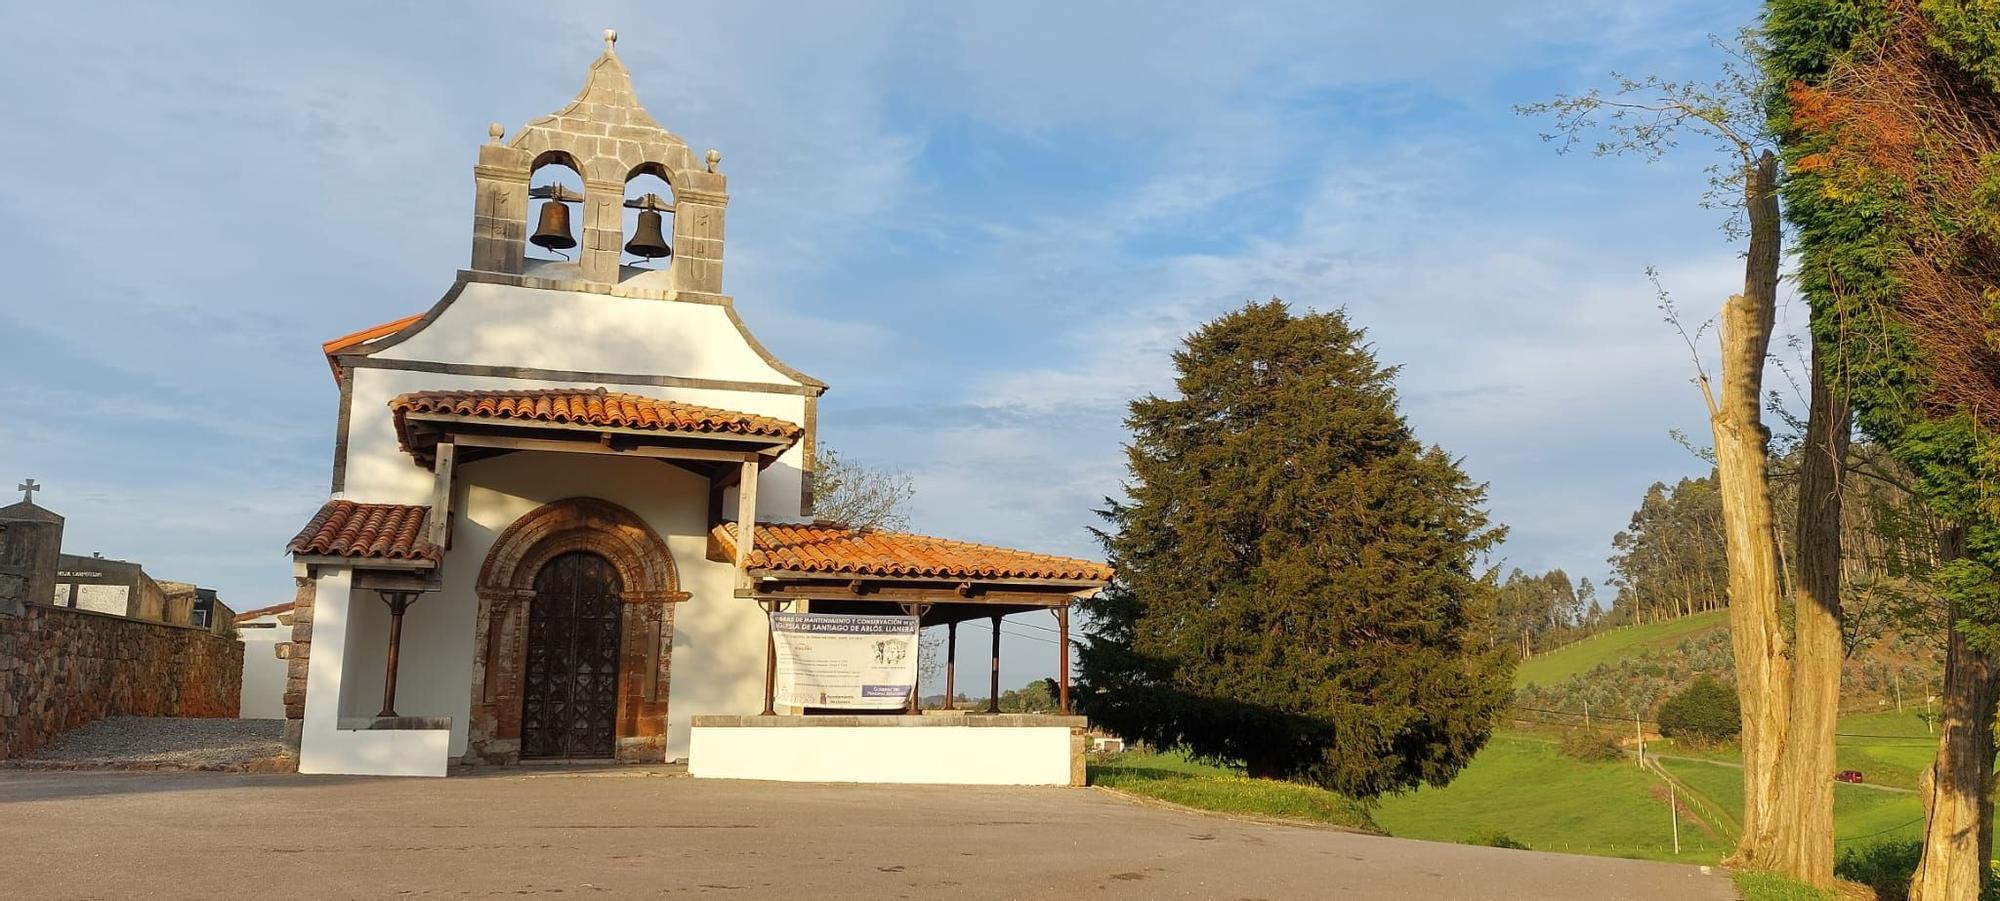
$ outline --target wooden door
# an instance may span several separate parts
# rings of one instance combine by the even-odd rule
[[[606,758],[614,756],[620,650],[620,579],[607,560],[587,552],[571,552],[552,559],[537,574],[527,639],[520,754],[525,758]]]

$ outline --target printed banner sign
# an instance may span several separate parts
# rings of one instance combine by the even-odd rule
[[[919,624],[917,617],[824,614],[775,613],[770,616],[775,646],[775,700],[779,705],[897,710],[905,708],[917,677]]]

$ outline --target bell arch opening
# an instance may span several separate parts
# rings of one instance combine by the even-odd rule
[[[675,194],[666,169],[657,163],[643,163],[628,173],[625,182],[623,205],[623,235],[629,238],[622,246],[621,266],[628,268],[655,271],[669,268],[673,254]]]
[[[587,191],[580,164],[571,154],[560,150],[548,150],[536,156],[529,166],[529,207],[525,226],[529,236],[524,247],[524,258],[537,261],[572,262],[579,258],[577,223],[587,197]]]
[[[569,604],[572,610],[592,590],[610,591],[616,602],[615,702],[612,706],[612,756],[627,763],[664,761],[674,605],[689,596],[679,586],[678,572],[667,545],[651,527],[626,508],[598,498],[573,498],[546,504],[516,520],[501,533],[483,563],[477,580],[478,610],[475,622],[471,717],[465,761],[469,763],[514,763],[523,755],[523,708],[529,692],[530,652],[537,621],[548,623],[550,610],[536,611],[537,602]],[[593,580],[616,588],[580,590],[574,586],[557,587],[543,578],[552,565],[574,566],[584,557],[602,562],[601,578]],[[608,660],[608,646],[600,644],[598,661]],[[602,627],[604,618],[592,614],[589,621]]]

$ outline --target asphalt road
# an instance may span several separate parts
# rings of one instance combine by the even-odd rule
[[[427,780],[195,773],[0,772],[0,895],[21,898],[350,898],[512,895],[818,899],[1057,898],[1378,899],[1533,899],[1719,901],[1736,897],[1726,878],[1686,866],[1438,844],[1224,819],[1138,804],[1099,790],[824,785],[702,781],[630,770],[528,769]]]

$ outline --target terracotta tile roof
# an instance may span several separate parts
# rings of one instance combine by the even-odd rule
[[[290,553],[368,559],[424,560],[438,562],[442,557],[440,549],[423,537],[429,510],[428,506],[360,503],[344,500],[328,501],[286,548]]]
[[[338,353],[377,339],[391,335],[422,319],[426,314],[420,313],[358,331],[323,343],[322,348],[329,365],[332,369],[337,382],[339,378],[339,366],[333,357]]]
[[[234,622],[243,623],[265,616],[287,613],[294,608],[295,602],[288,601],[283,603],[255,609],[236,614],[234,618]]]
[[[547,423],[664,432],[716,433],[795,440],[803,431],[798,425],[774,418],[600,389],[423,391],[401,395],[389,401],[404,450],[410,449],[405,420],[409,414],[434,413],[533,423]]]
[[[755,548],[749,558],[750,569],[790,571],[843,576],[888,576],[972,580],[1037,580],[1103,582],[1111,580],[1113,571],[1103,563],[918,535],[856,528],[838,524],[758,524],[755,535]],[[722,523],[710,533],[721,560],[734,559],[736,523]]]

